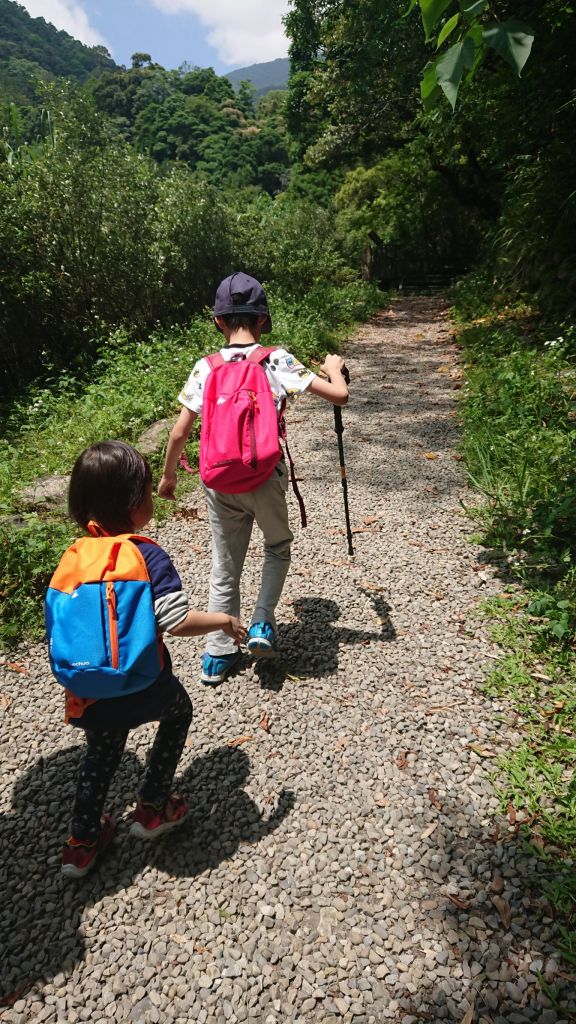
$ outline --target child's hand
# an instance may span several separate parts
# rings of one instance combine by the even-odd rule
[[[328,354],[325,359],[320,371],[324,373],[331,379],[335,371],[342,373],[345,364],[343,357],[337,354]]]
[[[233,616],[226,616],[227,622],[222,627],[224,632],[238,643],[243,643],[247,635],[247,629],[242,625],[238,619]]]
[[[177,478],[175,473],[170,475],[165,474],[162,476],[158,486],[158,495],[162,498],[169,500],[175,500],[176,496],[175,495]]]

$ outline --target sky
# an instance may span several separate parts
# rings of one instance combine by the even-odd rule
[[[32,17],[41,17],[88,45],[105,45],[117,63],[129,66],[133,52],[149,53],[153,60],[167,68],[177,68],[184,62],[203,67],[212,66],[219,75],[235,68],[268,61],[287,55],[288,44],[283,30],[282,17],[287,13],[289,0],[17,0]]]

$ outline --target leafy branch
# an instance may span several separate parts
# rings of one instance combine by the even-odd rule
[[[516,19],[498,20],[488,0],[411,0],[407,15],[419,5],[427,43],[435,44],[437,52],[449,39],[452,44],[425,67],[421,83],[421,95],[426,111],[434,109],[444,95],[454,111],[462,78],[470,81],[490,50],[495,52],[510,65],[519,77],[530,54],[535,34],[530,26]]]

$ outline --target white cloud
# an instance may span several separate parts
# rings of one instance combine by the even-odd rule
[[[167,14],[193,13],[209,30],[208,41],[217,51],[220,58],[225,64],[239,66],[269,61],[287,55],[288,45],[281,20],[288,10],[288,0],[201,0],[151,0],[155,7]]]
[[[17,0],[32,17],[42,17],[53,25],[59,30],[63,30],[86,45],[103,45],[110,49],[109,45],[102,35],[90,24],[88,16],[81,4],[72,0]]]

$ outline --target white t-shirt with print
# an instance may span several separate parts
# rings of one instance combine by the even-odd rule
[[[276,407],[279,413],[284,402],[301,394],[310,386],[316,375],[302,364],[290,353],[284,349],[278,347],[262,365],[270,384]],[[201,414],[204,384],[211,370],[206,358],[201,358],[195,365],[187,381],[178,398],[179,402],[196,414]],[[225,361],[230,361],[241,356],[247,357],[259,345],[255,343],[246,345],[231,345],[221,349],[220,353]]]

